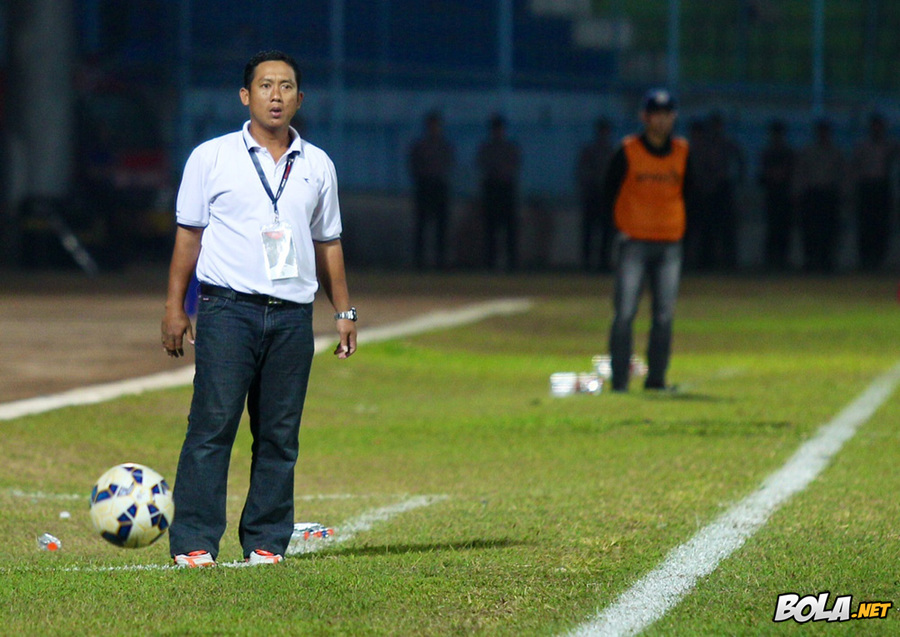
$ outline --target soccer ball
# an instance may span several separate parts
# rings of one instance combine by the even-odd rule
[[[140,548],[150,545],[161,537],[169,527],[174,516],[174,506],[171,490],[163,477],[151,468],[135,463],[127,463],[112,467],[99,478],[92,489],[90,515],[94,528],[105,539],[116,546],[128,548]]]

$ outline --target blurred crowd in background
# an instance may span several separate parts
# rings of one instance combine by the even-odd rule
[[[686,134],[690,143],[695,189],[688,197],[688,229],[685,241],[685,267],[698,272],[734,272],[740,269],[741,244],[746,242],[747,217],[754,214],[762,220],[757,267],[774,272],[801,271],[824,274],[836,272],[841,265],[842,249],[851,251],[855,270],[874,272],[886,268],[895,220],[900,150],[882,113],[870,113],[866,132],[846,150],[836,143],[832,123],[826,117],[814,120],[802,145],[791,143],[787,123],[777,118],[768,123],[766,139],[756,158],[750,158],[741,144],[729,135],[723,114],[715,110],[706,116],[690,118]],[[481,259],[470,250],[468,264],[496,270],[500,258],[508,271],[523,267],[519,255],[522,222],[541,226],[536,240],[545,244],[555,231],[552,210],[535,210],[535,199],[519,202],[522,147],[508,136],[505,119],[497,114],[488,122],[488,133],[473,160],[482,176],[464,236],[469,248],[474,241],[481,246]],[[411,147],[409,157],[414,212],[413,255],[416,268],[446,268],[449,248],[447,244],[456,153],[451,139],[443,132],[441,115],[437,111],[426,114],[423,134]],[[612,267],[615,239],[610,209],[604,209],[604,183],[607,165],[618,144],[612,120],[603,115],[595,121],[593,137],[582,145],[572,170],[580,219],[570,249],[577,250],[577,266],[586,271],[609,271]],[[752,200],[758,209],[745,209]],[[756,195],[752,199],[745,194],[752,189]],[[430,249],[433,259],[425,260]]]
[[[202,140],[237,129],[247,116],[236,96],[245,60],[259,49],[281,48],[301,60],[306,98],[295,127],[334,159],[341,187],[348,262],[390,268],[564,269],[608,270],[611,256],[610,226],[597,204],[605,159],[622,137],[638,129],[638,99],[650,86],[666,86],[680,98],[677,132],[690,140],[700,187],[691,204],[685,265],[689,271],[884,272],[899,263],[897,128],[900,123],[900,3],[884,0],[722,0],[713,4],[702,0],[458,0],[343,0],[246,3],[216,0],[13,0],[0,6],[0,141],[4,150],[2,259],[10,266],[77,267],[70,248],[76,240],[103,269],[165,260],[172,244],[174,195],[188,151]]]

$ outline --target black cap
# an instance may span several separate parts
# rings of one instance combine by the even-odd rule
[[[647,112],[660,111],[671,111],[676,109],[676,101],[668,90],[660,88],[656,88],[647,92],[644,97],[642,104],[642,110]]]

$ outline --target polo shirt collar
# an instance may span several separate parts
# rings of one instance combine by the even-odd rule
[[[292,141],[287,154],[296,153],[300,156],[303,156],[303,141],[296,129],[289,127],[289,129]],[[252,136],[249,131],[250,119],[243,124],[242,133],[245,145],[250,150],[263,148]]]

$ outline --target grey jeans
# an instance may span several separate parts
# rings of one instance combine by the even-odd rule
[[[647,353],[648,373],[645,383],[646,387],[663,387],[670,357],[674,312],[679,285],[683,251],[681,242],[654,242],[633,240],[620,236],[618,240],[617,263],[614,301],[615,315],[609,338],[609,349],[612,361],[612,381],[614,390],[624,390],[628,387],[630,361],[633,351],[633,323],[645,283],[649,284],[652,297],[652,320]]]

